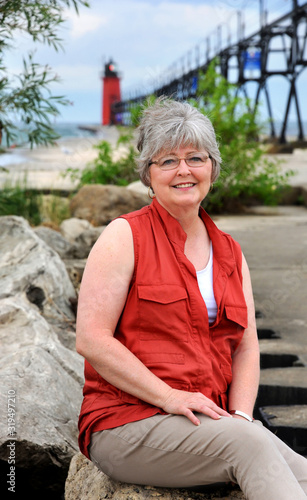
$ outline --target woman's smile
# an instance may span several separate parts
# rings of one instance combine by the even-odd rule
[[[177,189],[181,189],[194,187],[196,185],[193,183],[182,183],[172,186]]]

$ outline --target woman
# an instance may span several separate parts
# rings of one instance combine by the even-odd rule
[[[261,499],[296,500],[305,499],[307,490],[307,471],[306,460],[294,452],[252,418],[259,380],[259,354],[252,291],[248,267],[238,244],[228,235],[219,230],[200,206],[219,174],[220,156],[213,128],[209,120],[189,104],[162,98],[144,111],[139,130],[139,169],[141,180],[150,190],[153,201],[150,206],[112,221],[92,249],[84,274],[79,297],[77,328],[77,351],[86,358],[84,396],[79,422],[81,451],[109,476],[120,481],[170,487],[185,487],[232,481],[237,482],[249,500]]]

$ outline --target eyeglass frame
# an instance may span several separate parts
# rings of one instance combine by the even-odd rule
[[[175,167],[169,168],[163,168],[159,165],[159,161],[164,158],[163,157],[159,160],[149,162],[148,168],[149,167],[153,164],[157,164],[160,169],[164,171],[174,170],[175,169],[179,167],[181,159],[182,160],[184,160],[187,166],[191,168],[201,168],[202,164],[201,166],[189,165],[186,160],[188,158],[186,157],[178,157],[177,155],[173,155],[175,157],[178,159],[178,163]],[[208,159],[211,159],[212,161],[212,158],[210,154],[208,154],[205,161],[204,160],[204,164],[206,163]],[[195,153],[191,153],[191,155],[199,153],[202,154],[204,153],[197,152]],[[171,155],[169,155],[169,156],[173,156]]]

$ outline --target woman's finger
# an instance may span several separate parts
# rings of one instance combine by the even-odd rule
[[[200,395],[199,399],[192,401],[191,404],[187,403],[187,405],[192,411],[196,411],[210,416],[211,417],[216,419],[220,417],[221,416],[228,417],[232,417],[228,412],[216,405],[213,401],[206,397],[200,394]]]
[[[195,415],[192,411],[187,408],[182,412],[182,415],[186,416],[193,424],[197,426],[200,425],[200,421]]]

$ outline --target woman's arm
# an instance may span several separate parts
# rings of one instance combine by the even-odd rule
[[[228,404],[229,410],[239,410],[244,412],[251,416],[253,415],[253,410],[258,391],[260,370],[259,357],[259,349],[256,325],[254,304],[250,274],[244,255],[242,264],[243,284],[243,290],[248,310],[248,326],[244,333],[243,338],[233,356],[233,363],[232,367],[233,377],[229,392],[229,402]]]
[[[163,382],[156,377],[123,345],[114,336],[116,326],[125,304],[129,286],[134,271],[134,254],[132,233],[128,222],[123,219],[117,219],[107,226],[90,253],[84,273],[80,290],[78,304],[76,339],[76,347],[78,352],[86,358],[99,374],[109,382],[120,389],[146,400],[154,400],[158,393],[163,391]]]
[[[84,273],[79,295],[77,319],[77,335],[76,346],[79,353],[84,356],[99,374],[112,385],[153,405],[162,408],[168,413],[183,414],[196,425],[200,424],[198,419],[192,411],[202,412],[216,419],[229,415],[201,393],[191,393],[174,389],[157,377],[131,352],[114,337],[116,326],[125,304],[130,283],[134,269],[134,253],[132,232],[129,223],[124,219],[117,219],[107,226],[90,253]]]

